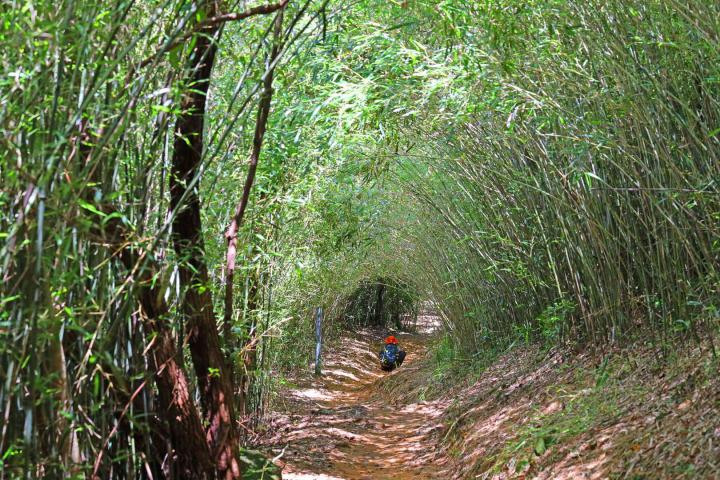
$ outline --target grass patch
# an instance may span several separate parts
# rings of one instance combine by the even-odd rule
[[[472,384],[476,382],[482,374],[497,358],[499,353],[495,351],[487,350],[480,351],[470,356],[462,353],[457,343],[450,336],[446,335],[431,347],[431,356],[433,364],[432,373],[427,385],[423,390],[423,400],[434,398],[440,394],[446,392],[450,388],[461,383]]]
[[[239,457],[242,464],[243,479],[248,480],[280,480],[282,477],[281,469],[262,453],[258,451],[245,448],[241,448]]]
[[[607,357],[596,369],[580,369],[576,377],[577,383],[561,385],[555,388],[553,394],[550,398],[551,402],[558,402],[562,406],[547,413],[539,408],[535,410],[532,420],[520,427],[515,437],[504,445],[500,452],[489,458],[484,459],[480,466],[483,471],[499,472],[506,468],[519,472],[530,468],[544,457],[552,458],[558,447],[591,430],[605,421],[620,414],[619,399],[625,393],[618,382],[613,381],[612,373],[616,363]]]

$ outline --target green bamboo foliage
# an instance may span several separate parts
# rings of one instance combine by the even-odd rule
[[[305,363],[312,349],[311,309],[322,304],[329,320],[367,315],[378,280],[397,287],[398,311],[414,317],[420,298],[437,308],[454,347],[469,353],[506,347],[518,341],[613,343],[642,337],[666,346],[676,339],[714,340],[720,322],[720,5],[708,0],[466,1],[367,2],[290,2],[286,47],[280,60],[267,139],[248,222],[241,233],[245,295],[237,295],[236,335],[246,335],[240,325],[254,325],[261,338],[250,407],[263,411],[280,367]],[[187,29],[204,20],[197,3],[180,0],[97,2],[68,0],[12,3],[0,9],[0,337],[0,478],[91,474],[100,451],[105,456],[97,475],[103,478],[137,478],[151,470],[158,479],[166,443],[156,419],[149,350],[153,337],[143,326],[134,292],[148,265],[155,265],[153,281],[169,306],[168,322],[182,345],[176,309],[182,294],[169,241],[168,188],[173,126],[183,93],[184,61],[194,42]],[[270,23],[259,20],[226,26],[211,87],[202,178],[194,179],[201,195],[211,284],[193,287],[216,289],[222,284],[223,231],[237,198],[252,130]],[[129,233],[128,246],[142,260],[130,270],[118,260],[113,242],[97,227],[120,221]]]
[[[136,292],[149,264],[154,266],[151,282],[170,308],[166,320],[176,335],[176,344],[183,346],[182,328],[176,309],[183,294],[175,267],[185,259],[174,258],[169,242],[169,161],[174,140],[172,134],[182,95],[194,86],[183,84],[188,54],[193,48],[195,26],[206,20],[202,3],[178,0],[99,2],[69,0],[57,2],[10,3],[0,8],[0,130],[0,379],[0,478],[49,478],[98,476],[104,478],[162,477],[162,462],[168,455],[166,432],[157,415],[153,375],[159,367],[150,354],[154,339],[143,323]],[[235,54],[243,57],[242,68],[235,69],[233,105],[217,105],[204,164],[207,168],[231,160],[225,152],[229,132],[256,102],[259,80],[266,69],[261,60],[268,18],[256,17],[235,28],[228,37]],[[319,29],[317,5],[305,2],[292,12],[303,31],[288,29],[290,44]],[[122,244],[107,235],[103,227],[117,221],[128,233]],[[131,269],[119,260],[120,249],[131,250],[139,260]],[[231,2],[228,8],[242,9],[246,2]],[[202,182],[214,183],[213,175]]]
[[[110,458],[132,450],[135,461],[122,462],[121,470],[132,476],[143,469],[140,456],[154,454],[145,420],[138,421],[134,400],[151,404],[153,399],[142,388],[150,367],[140,353],[147,345],[131,296],[133,286],[126,271],[113,259],[96,226],[116,219],[133,226],[138,250],[149,247],[148,229],[160,221],[167,205],[157,188],[163,176],[163,133],[169,118],[159,106],[173,98],[174,92],[151,94],[163,85],[162,75],[173,76],[173,69],[158,70],[154,61],[141,71],[135,69],[145,54],[162,48],[162,39],[171,39],[177,26],[193,14],[181,11],[175,2],[159,2],[134,9],[131,1],[112,4],[68,1],[27,4],[26,8],[3,8],[3,56],[0,171],[2,175],[0,230],[3,236],[0,258],[3,281],[0,290],[0,377],[0,403],[4,412],[0,437],[3,475],[33,477],[80,473],[89,469],[104,441]],[[111,405],[129,405],[121,419],[104,414]],[[101,205],[116,204],[117,210],[111,219]],[[110,459],[106,472],[115,471],[117,464]],[[129,126],[147,125],[142,131]]]
[[[468,349],[505,345],[517,339],[580,340],[598,344],[632,338],[639,333],[661,340],[681,334],[698,339],[707,328],[718,329],[719,206],[720,86],[718,79],[718,5],[698,1],[681,5],[674,2],[571,2],[561,6],[531,5],[525,32],[516,36],[528,49],[515,48],[510,58],[488,52],[485,76],[494,80],[481,86],[480,94],[493,97],[494,108],[476,116],[452,136],[424,133],[427,144],[421,158],[409,158],[401,163],[395,175],[405,184],[401,209],[412,208],[413,215],[400,237],[413,239],[410,267],[439,301],[454,337]]]

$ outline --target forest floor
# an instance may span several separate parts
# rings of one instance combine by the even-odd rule
[[[696,347],[662,360],[651,348],[626,348],[622,350],[578,354],[558,350],[546,352],[536,347],[517,347],[483,368],[469,368],[456,375],[440,374],[429,349],[434,335],[427,327],[416,333],[394,333],[408,353],[404,365],[390,374],[380,371],[376,357],[386,331],[366,330],[347,337],[325,357],[323,375],[297,377],[277,401],[259,446],[277,459],[285,480],[339,480],[507,478],[570,479],[720,479],[720,379],[717,362],[707,350]]]
[[[405,402],[393,395],[387,380],[399,375],[404,376],[424,368],[428,346],[433,335],[432,317],[421,319],[417,333],[394,333],[407,353],[403,366],[389,373],[380,370],[377,355],[383,345],[382,340],[387,332],[368,329],[344,338],[324,357],[321,377],[310,375],[293,380],[297,386],[286,391],[276,403],[276,411],[271,415],[270,432],[262,441],[262,446],[273,448],[271,455],[283,453],[278,463],[283,467],[283,479],[292,480],[317,479],[394,479],[401,480],[443,478],[434,462],[438,433],[444,427],[440,417],[447,405],[434,402]]]

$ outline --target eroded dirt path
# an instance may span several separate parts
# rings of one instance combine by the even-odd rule
[[[274,414],[272,421],[274,436],[262,442],[279,454],[282,450],[283,478],[288,480],[323,479],[369,480],[392,479],[400,480],[438,478],[440,463],[436,460],[436,447],[441,426],[440,418],[445,406],[439,402],[424,402],[403,404],[390,393],[387,384],[401,382],[418,368],[432,336],[431,317],[423,321],[423,332],[414,334],[401,333],[396,335],[408,355],[403,366],[391,373],[381,372],[376,355],[381,347],[384,332],[367,330],[345,339],[324,359],[323,375],[319,378],[308,377],[300,381],[301,385],[288,391],[282,402],[281,411]]]
[[[326,359],[321,379],[309,375],[296,381],[297,385],[286,390],[272,418],[272,427],[257,444],[280,459],[285,480],[479,479],[490,480],[529,479],[547,480],[660,479],[714,480],[720,478],[720,378],[717,374],[718,362],[707,346],[688,349],[671,361],[663,361],[651,346],[578,353],[559,348],[544,350],[537,345],[524,345],[503,353],[474,374],[444,382],[435,378],[433,360],[426,355],[433,334],[396,334],[408,354],[405,364],[390,375],[379,370],[376,356],[386,332],[365,331],[343,340]],[[429,392],[438,400],[416,401]],[[428,382],[435,382],[434,390],[428,390]]]

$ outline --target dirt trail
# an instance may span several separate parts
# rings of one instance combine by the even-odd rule
[[[661,361],[652,346],[579,353],[564,349],[543,350],[537,345],[524,345],[504,353],[476,374],[433,385],[435,400],[418,402],[434,379],[432,363],[425,354],[432,339],[432,333],[396,334],[408,354],[404,366],[389,374],[379,370],[377,357],[385,332],[367,330],[346,338],[326,357],[322,378],[309,375],[296,381],[298,386],[287,389],[272,416],[270,428],[256,444],[279,459],[285,480],[480,479],[502,480],[531,478],[561,480],[622,478],[707,480],[720,478],[720,399],[720,378],[717,374],[717,362],[708,348],[696,347],[679,353],[672,362]]]
[[[386,384],[413,374],[426,351],[432,334],[433,317],[424,317],[420,334],[395,333],[407,355],[403,366],[391,373],[381,372],[376,356],[381,346],[384,332],[367,330],[345,339],[324,360],[323,375],[319,378],[305,378],[302,386],[289,390],[284,398],[282,412],[275,414],[272,422],[275,435],[264,443],[278,452],[282,450],[283,478],[288,480],[313,479],[331,479],[361,480],[437,478],[438,466],[435,447],[441,427],[440,418],[444,406],[434,402],[422,402],[404,405],[392,398]]]

